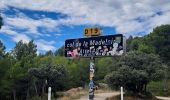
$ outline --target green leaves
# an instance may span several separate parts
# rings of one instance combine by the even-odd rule
[[[3,24],[3,20],[1,16],[0,17],[0,30]]]
[[[12,52],[13,56],[14,54],[14,58],[16,58],[18,60],[20,60],[24,58],[24,57],[28,57],[29,56],[31,58],[36,57],[36,53],[37,51],[36,46],[33,41],[33,40],[28,43],[23,43],[22,39],[21,41],[18,42]]]
[[[162,57],[164,61],[165,60],[167,63],[170,62],[170,25],[162,25],[160,26],[155,28],[151,34],[149,36],[149,40],[151,43],[155,48],[156,53],[160,55],[161,59]]]
[[[5,47],[0,39],[0,60],[4,58],[5,54]]]
[[[40,83],[35,85],[38,85],[35,87],[41,86],[37,89],[40,90],[44,89],[43,85],[44,86],[48,87],[48,86],[52,87],[52,88],[55,94],[55,91],[59,91],[60,89],[60,91],[65,89],[69,86],[67,86],[68,78],[69,78],[68,76],[68,72],[65,67],[66,66],[60,65],[54,65],[50,63],[46,63],[48,64],[43,64],[41,67],[37,68],[32,68],[28,70],[30,71],[28,71],[31,76],[34,77],[35,80],[33,81],[36,83]],[[41,94],[42,96],[43,92],[39,91],[38,91],[40,95]]]
[[[143,52],[148,54],[155,53],[153,54],[158,54],[164,62],[170,65],[170,37],[170,25],[162,25],[160,26],[159,26],[153,29],[153,30],[154,31],[149,34],[145,36],[141,37],[134,37],[136,38],[129,37],[129,39],[127,41],[127,47],[128,51],[135,50]]]
[[[106,82],[113,88],[117,88],[121,86],[124,86],[127,90],[135,92],[141,92],[145,90],[145,85],[147,85],[150,81],[159,80],[162,78],[163,78],[164,73],[164,68],[158,57],[152,54],[146,54],[141,52],[135,51],[134,51],[127,53],[125,56],[121,57],[120,62],[122,62],[117,64],[117,65],[119,68],[114,71],[110,74],[108,74],[105,78]]]

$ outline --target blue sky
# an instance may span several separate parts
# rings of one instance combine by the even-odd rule
[[[4,20],[4,25],[0,31],[0,39],[5,45],[7,49],[5,50],[10,51],[14,47],[16,42],[20,40],[27,42],[33,39],[37,46],[38,52],[45,52],[49,50],[54,51],[63,45],[65,40],[73,38],[79,38],[83,37],[83,29],[87,27],[98,27],[102,28],[103,35],[116,34],[124,34],[127,38],[129,35],[136,36],[142,36],[148,34],[152,31],[154,27],[164,24],[170,24],[170,19],[169,21],[170,13],[170,1],[168,0],[108,0],[0,0],[0,13]]]

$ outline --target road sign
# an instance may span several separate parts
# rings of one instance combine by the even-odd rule
[[[117,56],[122,55],[125,51],[124,52],[125,47],[124,42],[125,42],[124,38],[122,34],[119,34],[115,35],[111,35],[95,37],[86,38],[70,39],[65,41],[65,57],[95,57],[112,56]]]
[[[100,36],[101,35],[101,31],[100,28],[85,28],[84,31],[84,35],[88,37],[93,36]]]

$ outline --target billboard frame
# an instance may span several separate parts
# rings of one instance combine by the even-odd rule
[[[112,35],[100,36],[89,37],[83,38],[69,39],[68,38],[65,42],[65,46],[63,47],[65,47],[64,52],[65,57],[70,58],[89,58],[94,57],[95,58],[108,57],[114,57],[124,55],[126,52],[126,40],[125,36],[122,35],[124,34],[114,34],[116,35]],[[122,44],[122,49],[123,47],[122,51],[123,49],[123,54],[119,55],[106,55],[102,56],[104,55],[100,55],[94,56],[95,55],[87,56],[82,56],[70,57],[66,56],[66,51],[67,51],[66,47],[67,49],[66,45],[66,41],[73,41],[77,40],[77,41],[85,39],[93,39],[98,38],[109,37],[110,36],[114,36],[114,38],[117,37],[121,36]]]

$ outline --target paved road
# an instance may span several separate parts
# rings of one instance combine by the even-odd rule
[[[170,100],[170,97],[166,97],[156,96],[158,99],[165,100]]]
[[[110,97],[115,96],[120,94],[120,92],[109,92],[107,93],[101,93],[95,94],[95,96],[94,100],[104,100],[108,97]],[[88,95],[84,96],[83,96],[79,99],[76,100],[88,100]]]

